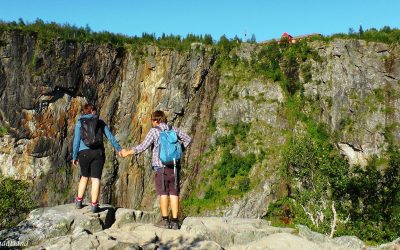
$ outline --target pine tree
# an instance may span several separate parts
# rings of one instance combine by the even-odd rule
[[[256,38],[255,34],[252,34],[250,41],[250,43],[256,43]]]
[[[363,31],[362,25],[360,25],[359,30],[359,36],[362,36],[364,32],[364,29]]]

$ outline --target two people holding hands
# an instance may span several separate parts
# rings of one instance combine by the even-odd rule
[[[159,197],[162,220],[154,225],[163,228],[179,229],[178,215],[179,207],[179,190],[180,164],[179,160],[169,164],[161,161],[160,156],[160,134],[165,131],[173,131],[185,150],[192,140],[188,135],[177,128],[167,124],[167,118],[164,112],[159,110],[155,111],[151,114],[151,119],[152,127],[141,144],[129,149],[122,149],[104,122],[98,118],[96,108],[90,104],[86,104],[83,109],[83,115],[79,118],[75,127],[73,146],[73,165],[77,167],[78,159],[81,171],[81,177],[78,188],[78,193],[75,203],[78,209],[82,208],[82,200],[89,176],[92,182],[91,199],[92,200],[91,207],[92,212],[99,212],[98,199],[100,188],[100,182],[102,170],[105,161],[104,146],[102,142],[102,134],[104,133],[113,146],[118,152],[118,156],[125,157],[132,155],[139,154],[152,146],[152,169],[155,173],[155,187]],[[169,218],[169,206],[170,204],[172,215],[171,221]],[[92,143],[97,147],[88,147]]]

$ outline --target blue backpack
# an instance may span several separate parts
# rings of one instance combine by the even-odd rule
[[[167,166],[171,165],[175,165],[180,161],[182,153],[182,150],[181,145],[178,139],[177,133],[169,126],[169,130],[163,130],[159,127],[157,127],[160,131],[159,141],[159,145],[160,159],[163,164]]]

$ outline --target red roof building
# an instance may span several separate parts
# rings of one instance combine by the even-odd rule
[[[286,32],[284,32],[281,37],[281,39],[286,38],[287,38],[290,43],[295,43],[296,41],[291,35]]]

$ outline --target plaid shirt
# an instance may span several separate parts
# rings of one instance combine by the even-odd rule
[[[156,128],[151,128],[144,140],[141,144],[137,146],[132,148],[135,152],[135,154],[138,154],[142,152],[152,145],[154,146],[152,150],[152,166],[156,168],[153,169],[156,170],[162,167],[163,165],[160,160],[159,155],[159,146],[158,141],[160,133],[160,130]],[[183,142],[183,146],[186,148],[190,143],[192,139],[188,135],[174,127],[172,127],[172,130],[176,132],[179,139]],[[161,123],[158,127],[162,129],[163,130],[168,130],[169,126],[165,123]]]

